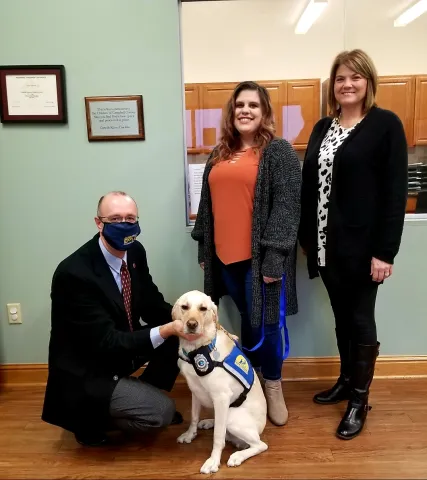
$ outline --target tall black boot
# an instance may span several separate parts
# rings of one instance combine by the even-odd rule
[[[336,331],[337,344],[340,356],[340,375],[337,381],[333,387],[317,394],[313,397],[313,401],[319,404],[326,405],[335,404],[350,398],[350,391],[349,384],[351,369],[351,347],[349,338],[338,335],[337,328]]]
[[[347,409],[337,429],[336,435],[340,438],[346,440],[356,437],[363,429],[368,412],[372,407],[368,405],[369,390],[374,374],[376,359],[379,353],[379,345],[378,341],[376,345],[356,345],[354,351],[354,360],[350,383],[350,399],[348,403]]]

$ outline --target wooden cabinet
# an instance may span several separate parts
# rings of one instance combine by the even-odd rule
[[[256,83],[258,83],[266,88],[269,93],[271,100],[276,130],[276,135],[283,138],[283,133],[284,123],[283,114],[284,106],[286,106],[287,100],[287,94],[285,82],[279,81],[260,81]]]
[[[287,90],[287,106],[285,110],[284,129],[283,136],[293,145],[296,150],[306,150],[310,136],[316,122],[320,119],[320,79],[312,79],[310,80],[294,80],[286,82]]]
[[[196,140],[196,112],[199,108],[200,102],[200,90],[199,85],[195,84],[185,84],[185,110],[186,132],[186,144],[188,153],[192,153],[197,151]]]
[[[228,82],[225,83],[201,84],[201,107],[199,113],[200,122],[198,124],[200,132],[198,139],[198,146],[209,151],[218,143],[221,133],[221,126],[223,111],[237,83]]]
[[[414,115],[415,93],[415,76],[383,76],[379,78],[377,94],[377,103],[379,107],[393,111],[402,121],[405,130],[408,146],[414,146]]]
[[[414,130],[414,141],[415,145],[427,145],[427,76],[417,76],[416,80],[415,95],[415,107]]]
[[[187,153],[192,154],[209,153],[218,142],[221,130],[221,122],[223,110],[237,83],[228,83],[196,84],[185,84],[186,139]]]
[[[295,149],[302,150],[306,148],[310,134],[314,125],[320,117],[320,79],[313,79],[309,80],[264,80],[257,82],[268,90],[270,95],[276,127],[276,135],[285,138],[293,144]],[[187,153],[209,153],[218,142],[221,132],[221,125],[223,110],[238,82],[185,84],[186,136]]]
[[[412,76],[399,76],[379,77],[379,84],[377,96],[377,102],[378,106],[388,109],[397,114],[403,123],[409,147],[420,145],[427,145],[427,75],[414,75]]]

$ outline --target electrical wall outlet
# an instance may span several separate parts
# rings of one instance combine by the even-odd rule
[[[9,324],[22,324],[21,305],[18,303],[9,303],[11,304],[7,304],[7,307]]]

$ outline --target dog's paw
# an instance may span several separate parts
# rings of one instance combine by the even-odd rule
[[[214,419],[203,419],[205,420],[201,420],[198,424],[198,429],[202,429],[207,430],[212,429],[214,426]]]
[[[192,442],[197,435],[197,433],[196,431],[192,431],[188,430],[182,434],[177,438],[177,442],[183,444],[181,443],[186,443],[188,444]]]
[[[228,467],[233,467],[240,466],[246,458],[245,455],[241,454],[243,453],[239,451],[234,453],[229,457],[227,464]]]
[[[213,473],[217,472],[219,468],[220,462],[212,457],[210,457],[203,465],[200,470],[200,473],[207,474]]]

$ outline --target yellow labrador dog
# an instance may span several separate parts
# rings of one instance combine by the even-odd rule
[[[210,297],[198,291],[190,291],[179,298],[173,307],[172,316],[174,320],[182,321],[183,332],[195,340],[180,339],[178,364],[181,372],[185,378],[192,393],[192,405],[191,422],[188,430],[176,439],[180,443],[190,443],[197,435],[197,429],[205,429],[214,428],[213,448],[210,456],[202,466],[200,472],[206,474],[217,472],[220,465],[222,451],[226,440],[232,442],[239,450],[230,456],[227,463],[229,467],[237,466],[249,458],[264,451],[269,447],[260,438],[266,424],[267,412],[266,402],[259,379],[243,353],[237,346],[234,338],[219,325],[216,306]],[[214,409],[214,419],[200,420],[201,406]]]

